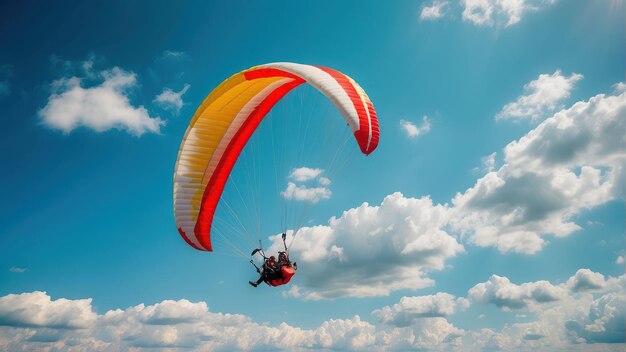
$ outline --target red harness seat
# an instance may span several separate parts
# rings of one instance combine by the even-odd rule
[[[281,276],[277,278],[271,280],[265,281],[268,285],[273,286],[278,286],[282,285],[287,284],[295,273],[295,269],[290,265],[284,265],[281,269]]]

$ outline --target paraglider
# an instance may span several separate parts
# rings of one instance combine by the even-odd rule
[[[256,269],[256,270],[260,275],[259,279],[255,282],[249,280],[249,284],[256,288],[261,282],[265,282],[271,286],[278,286],[286,284],[289,282],[297,269],[297,262],[291,263],[288,254],[288,249],[285,240],[287,235],[283,232],[282,237],[283,243],[285,250],[278,252],[278,262],[274,256],[266,257],[261,247],[254,250],[251,255],[253,256],[257,253],[261,253],[265,261],[262,268],[257,267],[253,260],[249,261]]]
[[[304,83],[311,85],[328,98],[339,111],[350,128],[362,153],[368,155],[376,149],[379,139],[379,126],[374,106],[364,91],[354,80],[338,71],[325,67],[282,62],[256,66],[238,73],[225,80],[207,96],[193,116],[184,136],[180,147],[174,173],[174,211],[176,225],[181,236],[191,247],[203,251],[213,251],[211,233],[215,212],[232,169],[244,147],[263,119],[278,101],[294,88]],[[267,280],[278,285],[287,283],[291,277],[288,272],[276,281]],[[288,249],[285,245],[285,256],[288,261]],[[291,265],[284,265],[287,271]]]

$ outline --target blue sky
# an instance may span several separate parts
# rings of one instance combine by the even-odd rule
[[[626,111],[623,1],[524,0],[520,1],[455,1],[271,2],[165,2],[8,3],[0,5],[0,99],[5,127],[0,143],[0,306],[0,349],[119,350],[138,348],[222,350],[451,350],[611,350],[624,348],[626,305],[624,262],[625,255]],[[293,167],[323,168],[333,183],[325,186],[332,194],[315,205],[291,251],[301,268],[289,286],[251,288],[246,282],[256,277],[248,262],[236,256],[204,253],[189,248],[177,233],[172,211],[172,175],[180,142],[195,109],[214,87],[231,75],[251,66],[278,61],[330,66],[351,76],[365,89],[377,109],[381,127],[380,147],[368,158],[344,149],[351,162],[339,171],[328,169],[329,154],[347,137],[336,109],[310,87],[299,88],[279,103],[253,139],[232,177],[250,193],[261,189],[246,182],[255,159],[262,164],[262,200],[249,206],[262,207],[264,241],[279,231],[283,205],[306,205],[280,197]],[[234,196],[232,183],[225,196],[249,226],[256,220]],[[282,123],[295,116],[311,119],[313,125],[304,137],[302,127]],[[270,150],[273,128],[280,128],[289,139],[281,139],[279,152]],[[272,173],[272,152],[289,157]],[[326,123],[340,130],[324,143]],[[252,249],[243,241],[237,245],[246,252]],[[83,94],[72,101],[71,91]]]

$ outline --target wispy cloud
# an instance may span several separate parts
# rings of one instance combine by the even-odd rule
[[[95,84],[89,73],[93,71],[93,62],[89,60],[82,65],[86,73],[83,77],[74,76],[61,78],[53,82],[51,86],[52,92],[46,105],[38,113],[45,126],[68,133],[79,127],[85,127],[100,132],[115,129],[125,130],[134,135],[139,136],[147,132],[160,133],[160,127],[166,123],[158,117],[151,117],[147,109],[142,106],[135,107],[129,100],[128,91],[137,87],[137,79],[134,73],[125,71],[118,67],[114,67],[94,74],[96,82]]]
[[[581,74],[573,73],[568,77],[561,74],[561,70],[556,70],[552,75],[548,74],[541,74],[537,79],[530,82],[524,86],[524,91],[528,94],[520,96],[513,102],[506,104],[496,116],[496,120],[507,119],[519,120],[526,119],[536,120],[543,117],[561,107],[560,103],[565,99],[568,98],[576,83],[584,77]]]
[[[182,51],[170,50],[164,50],[159,58],[159,59],[164,60],[175,60],[173,61],[181,60],[185,60],[189,58],[189,56],[186,52]]]
[[[428,21],[439,20],[443,18],[455,19],[460,17],[466,22],[478,26],[502,28],[507,28],[520,22],[525,15],[531,12],[537,12],[550,6],[556,2],[556,0],[461,0],[457,2],[442,0],[434,0],[424,4],[420,10],[419,21]]]
[[[424,21],[427,20],[435,20],[443,17],[448,6],[448,1],[435,0],[428,6],[423,6],[420,12],[420,20]]]
[[[461,3],[463,7],[462,19],[479,26],[502,26],[507,27],[515,24],[521,21],[523,15],[527,12],[540,10],[553,4],[556,0],[462,0]]]
[[[10,268],[9,271],[15,273],[23,273],[27,271],[27,268],[17,267],[14,266]]]
[[[154,100],[157,104],[161,105],[163,108],[173,110],[177,115],[184,104],[182,97],[188,90],[191,86],[189,84],[185,84],[183,88],[180,91],[176,92],[169,88],[164,88],[163,92],[156,96]]]
[[[494,171],[496,166],[496,160],[497,152],[494,152],[490,154],[481,158],[481,166],[479,167],[474,168],[473,171],[478,172],[488,173]]]
[[[421,135],[428,133],[431,129],[430,119],[426,116],[424,116],[421,126],[417,126],[417,125],[410,121],[404,120],[400,120],[400,125],[403,130],[409,138],[416,138]]]

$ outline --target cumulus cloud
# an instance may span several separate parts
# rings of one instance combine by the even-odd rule
[[[622,256],[618,256],[615,263],[618,264],[624,264],[625,260],[624,262],[624,257]]]
[[[289,182],[285,190],[280,193],[285,199],[310,202],[314,204],[323,199],[328,199],[333,194],[328,188],[332,181],[326,177],[321,176],[324,170],[319,168],[299,167],[301,168],[294,168],[288,177],[288,178],[296,182]],[[313,186],[304,183],[317,180],[318,186]]]
[[[445,260],[463,251],[463,246],[452,236],[443,230],[448,218],[448,207],[441,205],[434,205],[428,196],[418,199],[405,197],[400,193],[395,193],[386,197],[380,205],[372,206],[367,203],[344,212],[340,218],[331,218],[326,226],[307,227],[300,229],[290,248],[290,253],[301,263],[305,263],[307,270],[301,272],[300,276],[303,286],[297,289],[298,296],[305,299],[325,299],[346,296],[355,297],[382,296],[401,289],[417,289],[433,285],[433,280],[427,277],[427,272],[444,269]],[[273,250],[281,249],[282,243],[279,235],[270,238],[273,243]],[[293,233],[289,232],[288,237],[293,239]]]
[[[157,117],[151,117],[147,109],[142,106],[135,107],[131,103],[127,92],[136,87],[137,83],[136,75],[116,67],[93,74],[95,78],[91,78],[93,67],[93,61],[89,60],[82,64],[85,73],[83,77],[72,76],[59,79],[51,84],[52,92],[46,105],[38,113],[45,126],[68,133],[79,127],[86,127],[101,132],[113,129],[125,130],[134,135],[139,136],[147,132],[159,133],[164,121]],[[100,82],[90,85],[94,80]]]
[[[507,27],[518,23],[526,12],[539,10],[553,4],[556,0],[462,0],[461,4],[463,8],[462,16],[464,20],[479,26],[498,26],[503,25]]]
[[[381,323],[392,325],[399,327],[404,327],[412,325],[422,318],[443,317],[452,315],[458,310],[463,310],[467,309],[469,305],[469,301],[464,298],[456,298],[450,294],[441,292],[434,295],[407,297],[402,297],[398,303],[391,306],[387,306],[372,312],[372,314],[378,317]]]
[[[548,236],[568,236],[581,228],[571,219],[585,210],[624,196],[626,144],[622,131],[626,130],[626,92],[619,95],[598,95],[562,111],[547,119],[525,136],[509,144],[504,151],[504,164],[481,178],[469,189],[455,196],[451,206],[432,203],[428,197],[417,199],[404,197],[400,192],[390,195],[378,206],[363,205],[345,212],[338,218],[331,218],[328,225],[303,228],[298,234],[291,251],[300,259],[307,262],[307,272],[302,272],[300,286],[290,291],[290,296],[306,299],[322,299],[346,296],[358,297],[386,295],[400,289],[417,289],[432,285],[428,272],[443,269],[445,260],[464,250],[451,232],[472,244],[484,247],[494,246],[502,252],[537,253],[546,245]],[[500,306],[518,309],[553,298],[557,299],[564,288],[543,282],[503,291],[512,292],[518,296],[502,296]],[[582,271],[577,280],[579,289],[592,288],[595,282]],[[484,286],[496,287],[507,279],[495,277]],[[275,248],[280,248],[280,238],[274,236]]]
[[[582,74],[572,73],[569,77],[561,74],[561,70],[556,70],[552,75],[546,74],[541,74],[537,79],[527,83],[524,87],[525,95],[520,96],[513,102],[506,104],[496,116],[496,120],[507,119],[519,120],[526,119],[537,120],[561,107],[560,103],[565,99],[569,97],[577,82],[583,78]]]
[[[162,106],[163,108],[173,110],[178,114],[183,105],[182,97],[187,91],[190,87],[190,84],[185,84],[183,88],[180,91],[176,92],[169,88],[164,88],[163,92],[156,96],[155,100],[153,101]]]
[[[422,7],[419,18],[423,21],[426,20],[435,20],[440,18],[444,16],[446,9],[448,5],[447,1],[434,0],[430,6],[426,6]]]
[[[626,139],[622,136],[626,126],[626,92],[618,95],[598,95],[586,101],[579,102],[547,119],[525,136],[507,145],[504,152],[504,165],[496,171],[487,174],[476,182],[474,186],[462,193],[457,194],[453,200],[455,214],[451,226],[463,235],[468,234],[471,243],[481,246],[494,246],[503,252],[536,253],[546,244],[545,235],[567,236],[581,228],[569,219],[582,211],[625,196],[626,172]]]
[[[528,304],[523,308],[517,308],[533,312],[538,318],[534,321],[524,323],[506,324],[501,331],[486,329],[470,332],[464,342],[468,344],[468,349],[507,350],[555,350],[588,351],[594,350],[603,351],[611,351],[626,341],[626,329],[624,329],[626,316],[626,274],[616,278],[610,276],[605,282],[602,288],[593,291],[573,289],[570,283],[576,276],[569,278],[568,283],[558,285],[566,294],[560,296],[559,301]],[[514,291],[527,284],[523,284],[515,287]]]
[[[626,341],[626,296],[624,293],[612,292],[593,300],[589,306],[589,312],[585,318],[578,320],[568,320],[565,324],[567,331],[579,341],[583,341],[589,343],[596,343],[600,342],[607,343],[619,343],[624,344]]]
[[[576,291],[595,290],[603,288],[605,285],[605,280],[603,275],[599,273],[595,273],[588,269],[581,269],[576,272],[576,274],[568,279],[567,285],[571,290]]]
[[[522,309],[528,308],[531,305],[557,301],[563,299],[567,292],[564,288],[553,285],[547,281],[539,281],[517,285],[513,283],[507,278],[496,275],[492,275],[487,282],[477,284],[468,291],[468,297],[473,301],[478,303],[487,304],[491,303],[505,310]]]
[[[465,331],[456,327],[444,318],[425,318],[416,321],[412,326],[403,328],[394,328],[390,330],[382,330],[377,335],[377,343],[374,347],[379,350],[395,350],[400,351],[415,350],[419,351],[430,350],[452,350],[459,349],[460,345],[460,339],[465,333]]]
[[[138,351],[180,349],[210,351],[293,350],[496,350],[566,350],[570,351],[613,350],[625,342],[624,320],[626,316],[626,274],[619,277],[608,277],[602,289],[592,292],[569,289],[567,283],[557,285],[566,292],[557,302],[538,298],[537,287],[507,284],[512,287],[511,292],[526,291],[525,297],[538,302],[526,305],[525,309],[537,317],[535,321],[507,324],[499,331],[485,328],[467,331],[456,327],[445,318],[468,307],[467,300],[444,293],[426,296],[404,297],[396,304],[376,310],[372,314],[383,323],[375,325],[356,315],[348,319],[330,319],[313,328],[306,329],[284,323],[277,324],[259,323],[244,315],[212,312],[205,302],[191,302],[185,299],[163,301],[153,305],[141,304],[123,309],[108,310],[103,314],[95,314],[91,299],[70,300],[61,298],[54,300],[44,292],[12,294],[0,298],[0,350],[111,351],[129,350]]]
[[[6,296],[0,297],[0,325],[16,327],[40,327],[74,329],[84,328],[90,325],[96,318],[96,314],[92,311],[91,304],[91,299],[75,300],[69,300],[63,299],[53,300],[44,292],[36,291],[31,293],[15,294],[10,294]]]
[[[324,170],[317,168],[300,167],[293,169],[289,176],[289,178],[295,181],[300,182],[305,182],[316,179],[318,177],[319,177]]]
[[[400,125],[401,127],[407,135],[407,136],[411,138],[415,138],[419,136],[427,133],[430,131],[431,127],[430,121],[427,116],[424,116],[422,125],[418,126],[412,122],[404,120],[400,120]]]
[[[289,182],[286,189],[280,193],[284,198],[289,200],[306,201],[314,204],[318,202],[323,199],[328,199],[333,194],[330,190],[325,187],[309,187],[305,185],[297,185],[293,182]]]
[[[164,301],[148,307],[142,304],[124,309],[110,310],[101,315],[93,313],[90,299],[80,300],[52,299],[43,292],[35,292],[0,297],[0,349],[7,350],[46,350],[69,351],[78,350],[101,351],[173,349],[184,349],[210,351],[291,350],[359,350],[420,349],[441,348],[451,344],[464,333],[442,318],[427,318],[401,329],[395,328],[378,327],[356,316],[349,319],[330,319],[311,329],[304,329],[283,323],[276,325],[260,324],[243,315],[211,312],[205,302],[175,301]],[[15,296],[27,301],[13,307],[3,302],[15,303]],[[85,319],[85,312],[89,312],[89,319]],[[47,313],[42,319],[42,311]]]

